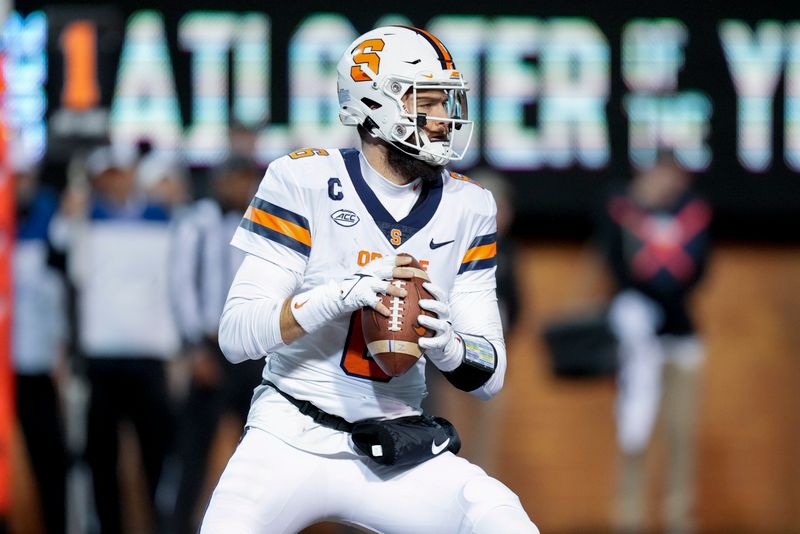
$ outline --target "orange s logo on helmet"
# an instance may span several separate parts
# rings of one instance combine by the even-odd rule
[[[353,80],[359,82],[373,80],[364,71],[362,65],[366,65],[374,74],[378,74],[380,66],[380,57],[376,52],[383,51],[385,43],[382,39],[368,39],[359,44],[354,50],[353,61],[357,64],[351,67],[351,76]]]

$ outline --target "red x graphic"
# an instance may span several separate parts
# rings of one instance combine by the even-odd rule
[[[609,210],[613,219],[642,242],[642,247],[635,255],[632,262],[633,273],[638,279],[647,280],[655,276],[661,268],[666,269],[678,280],[687,280],[696,270],[696,263],[683,247],[707,227],[710,220],[710,208],[701,200],[692,200],[674,216],[662,217],[647,212],[626,199],[619,197],[611,201]]]

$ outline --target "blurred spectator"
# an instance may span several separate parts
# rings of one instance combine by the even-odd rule
[[[50,238],[68,253],[69,272],[76,289],[78,317],[78,345],[85,362],[90,389],[86,456],[92,472],[96,510],[103,534],[122,532],[118,471],[119,425],[124,418],[130,420],[135,428],[151,504],[154,500],[172,430],[164,363],[178,350],[178,338],[169,307],[167,285],[169,245],[169,212],[162,206],[151,202],[136,188],[135,171],[138,156],[134,150],[115,145],[95,149],[85,161],[91,191],[88,196],[76,189],[68,190],[60,211],[51,224]]]
[[[230,285],[245,254],[229,244],[255,192],[262,173],[250,159],[240,156],[232,156],[213,172],[209,197],[197,201],[178,222],[174,234],[170,277],[173,307],[191,365],[191,384],[179,425],[178,451],[181,464],[181,474],[172,531],[177,534],[196,532],[197,502],[201,494],[207,470],[209,452],[221,414],[232,411],[244,425],[254,387],[260,383],[263,363],[254,359],[235,366],[226,360],[217,343],[219,321]]]
[[[13,255],[14,289],[13,358],[16,380],[16,402],[19,419],[37,485],[45,532],[59,534],[65,532],[67,455],[65,445],[63,421],[55,377],[63,367],[67,336],[65,288],[61,274],[47,264],[50,248],[47,236],[48,225],[58,206],[58,198],[53,192],[39,186],[37,169],[31,165],[15,161],[14,171],[17,217],[17,238]]]
[[[164,151],[152,151],[142,158],[138,165],[136,173],[137,188],[150,200],[165,207],[175,216],[190,199],[191,194],[188,171],[176,154]]]
[[[662,403],[667,456],[666,479],[662,510],[664,531],[670,533],[693,532],[694,475],[696,404],[698,379],[704,354],[688,310],[690,294],[705,272],[709,247],[710,208],[693,192],[691,176],[666,154],[651,168],[638,173],[626,188],[611,195],[604,208],[600,247],[618,288],[608,313],[611,326],[619,341],[620,364],[616,413],[618,445],[621,453],[616,500],[616,520],[620,532],[640,533],[645,531],[645,503],[647,492],[644,458]]]

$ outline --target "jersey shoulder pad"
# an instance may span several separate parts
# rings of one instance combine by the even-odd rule
[[[467,176],[451,171],[447,171],[445,190],[451,195],[458,197],[458,205],[463,207],[465,213],[469,216],[475,216],[479,218],[486,217],[494,218],[496,211],[496,205],[492,193],[477,182],[468,178]]]
[[[334,149],[310,148],[302,148],[293,151],[273,161],[270,165],[270,170],[279,175],[290,175],[297,184],[306,187],[312,187],[317,180],[321,176],[327,180],[329,170],[334,166],[338,156],[338,150]]]
[[[478,182],[472,179],[465,175],[451,170],[446,171],[449,179],[456,180],[463,183],[471,184],[480,188],[484,189],[482,185]]]
[[[329,157],[335,150],[319,148],[313,148],[309,147],[307,148],[299,148],[291,152],[286,155],[289,159],[297,161],[319,158]]]

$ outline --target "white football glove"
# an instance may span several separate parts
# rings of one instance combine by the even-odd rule
[[[419,307],[436,314],[438,318],[422,315],[418,315],[418,323],[436,332],[433,338],[421,337],[418,342],[419,347],[424,350],[424,355],[442,371],[446,372],[451,371],[458,367],[462,362],[464,352],[463,341],[453,329],[450,320],[450,311],[447,302],[447,295],[440,287],[430,282],[426,282],[422,286],[428,290],[435,299],[419,299]]]
[[[400,278],[412,278],[413,271],[402,268],[412,260],[407,256],[386,256],[372,261],[359,271],[341,281],[333,280],[292,297],[291,310],[298,323],[306,333],[313,332],[328,322],[342,315],[350,313],[367,306],[371,307],[387,317],[391,313],[381,302],[381,294],[405,297],[407,293],[406,289],[398,288],[387,281],[393,277]]]

